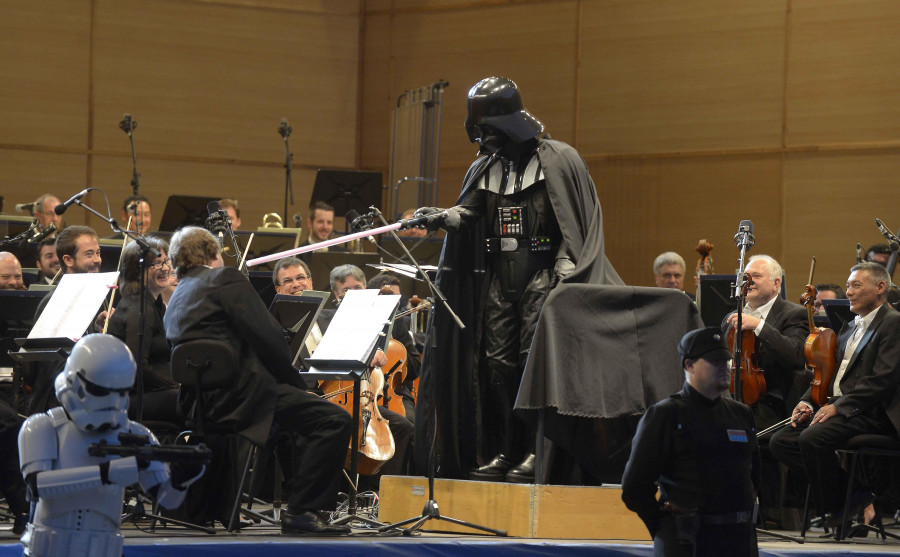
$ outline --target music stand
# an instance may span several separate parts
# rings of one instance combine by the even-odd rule
[[[343,215],[352,209],[360,213],[368,212],[370,206],[381,207],[383,186],[382,173],[373,171],[337,170],[318,169],[316,176],[312,197],[312,201],[322,201],[334,207],[336,215]]]
[[[282,326],[289,335],[289,344],[293,357],[293,366],[303,365],[300,360],[306,339],[312,329],[321,310],[327,301],[330,293],[324,292],[307,290],[298,295],[276,294],[269,307],[269,311]]]
[[[356,520],[377,527],[385,526],[378,521],[357,515],[357,488],[355,483],[358,475],[358,454],[360,426],[360,383],[377,348],[377,341],[383,329],[383,324],[394,314],[400,295],[380,295],[374,290],[351,290],[345,296],[313,356],[307,359],[311,369],[303,376],[318,380],[334,380],[353,381],[353,423],[350,453],[350,486],[348,514],[333,523],[338,524],[348,524]]]
[[[856,316],[850,309],[850,301],[847,299],[823,299],[822,304],[828,318],[830,326],[838,335],[844,325],[849,322],[853,322]]]
[[[168,199],[159,225],[161,231],[173,232],[185,226],[191,225],[203,227],[208,216],[207,203],[218,200],[218,197],[171,195]]]
[[[239,230],[234,232],[235,237],[239,240],[239,245],[245,250],[253,234],[253,239],[250,244],[247,256],[248,260],[289,250],[298,247],[300,240],[300,229],[293,228],[287,229],[270,228],[254,232]],[[257,271],[273,271],[277,261],[273,261],[253,267]],[[225,265],[230,266],[237,266],[237,258],[230,257],[225,259]]]

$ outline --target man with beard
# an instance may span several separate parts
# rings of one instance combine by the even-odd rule
[[[550,290],[560,283],[622,284],[620,279],[605,256],[600,205],[588,169],[577,151],[565,143],[537,137],[545,127],[525,109],[516,84],[503,76],[480,80],[469,92],[466,126],[470,141],[480,143],[479,157],[468,170],[457,205],[445,211],[432,207],[419,208],[415,216],[429,217],[428,229],[444,228],[447,232],[437,283],[466,326],[461,332],[443,305],[437,305],[431,317],[419,393],[417,437],[426,441],[431,435],[430,411],[437,402],[441,443],[441,471],[445,476],[494,481],[532,482],[534,478],[534,433],[512,413],[539,314]],[[487,424],[501,422],[500,432],[488,432]],[[417,450],[418,464],[423,464],[427,455]],[[416,445],[428,449],[428,441]]]
[[[102,260],[97,234],[92,228],[85,226],[69,226],[58,233],[56,244],[57,255],[65,274],[86,273],[100,273]],[[55,397],[53,383],[56,376],[63,368],[63,362],[39,362],[27,369],[24,374],[26,385],[31,385],[32,393],[28,406],[28,415],[43,412],[59,404]],[[86,334],[102,331],[107,312],[102,308],[86,331]],[[38,305],[35,315],[36,323],[55,291],[51,291]]]

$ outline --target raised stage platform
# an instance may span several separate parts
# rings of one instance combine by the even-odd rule
[[[361,524],[354,524],[354,535],[337,538],[281,537],[278,528],[270,525],[253,525],[236,534],[228,534],[221,528],[213,535],[200,535],[174,527],[158,528],[155,533],[146,532],[150,523],[126,524],[122,527],[126,537],[125,557],[173,556],[222,557],[317,555],[336,557],[416,556],[459,557],[553,556],[561,555],[605,557],[610,556],[653,556],[652,544],[637,517],[621,505],[618,490],[613,487],[538,486],[449,480],[436,480],[435,495],[442,515],[508,531],[509,537],[482,536],[464,532],[462,528],[442,520],[429,520],[421,532],[378,532]],[[850,555],[861,557],[900,553],[900,541],[888,538],[887,542],[875,541],[873,532],[866,538],[837,543],[832,538],[823,538],[821,529],[813,529],[802,545],[760,535],[760,555],[784,557],[819,555]],[[419,515],[427,499],[427,481],[423,478],[387,477],[382,479],[379,518],[384,522],[393,522]],[[22,556],[22,550],[7,524],[0,524],[0,557]],[[374,509],[361,509],[361,515],[371,514]]]

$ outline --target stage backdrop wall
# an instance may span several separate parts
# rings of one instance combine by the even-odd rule
[[[361,108],[363,133],[361,160],[365,166],[378,167],[389,157],[390,109],[401,91],[443,79],[451,82],[444,95],[440,202],[452,204],[475,152],[464,132],[466,90],[483,77],[500,73],[518,82],[527,107],[545,123],[550,134],[577,147],[591,168],[604,211],[607,253],[627,283],[652,285],[652,260],[662,251],[673,250],[685,257],[693,273],[698,239],[707,238],[716,245],[713,255],[716,272],[733,272],[739,255],[732,239],[741,220],[753,219],[757,237],[752,253],[769,253],[785,264],[789,299],[798,299],[807,280],[810,258],[817,255],[816,281],[845,283],[858,241],[866,246],[882,241],[873,221],[878,216],[895,230],[900,224],[898,175],[900,168],[900,72],[900,3],[889,0],[762,0],[723,3],[717,0],[651,1],[617,0],[504,1],[440,0],[372,0],[365,2],[364,85],[367,101]]]
[[[474,152],[462,128],[467,88],[485,76],[503,74],[519,82],[527,107],[545,123],[550,134],[577,147],[592,170],[604,211],[608,255],[626,282],[652,285],[651,262],[660,251],[677,250],[693,265],[698,239],[713,241],[717,273],[734,269],[738,257],[732,238],[742,218],[756,224],[756,253],[770,253],[786,265],[789,297],[798,297],[813,254],[819,259],[816,281],[845,282],[857,241],[866,246],[882,240],[872,221],[877,215],[893,228],[900,226],[896,176],[900,175],[900,76],[900,4],[891,0],[755,0],[751,1],[515,0],[13,0],[0,4],[0,191],[7,211],[47,190],[65,198],[89,184],[106,189],[115,206],[131,191],[131,145],[117,124],[128,111],[139,123],[135,136],[142,191],[152,199],[156,223],[169,193],[239,197],[246,227],[257,227],[264,213],[284,210],[284,144],[276,129],[283,116],[293,125],[295,202],[287,213],[306,212],[315,169],[322,167],[389,170],[392,110],[400,93],[445,78],[439,204],[452,204]],[[68,223],[102,224],[76,208],[65,215]]]

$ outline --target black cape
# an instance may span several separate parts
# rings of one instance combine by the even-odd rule
[[[480,402],[486,392],[487,381],[480,376],[482,314],[489,277],[488,265],[483,247],[491,219],[481,219],[469,227],[447,234],[441,256],[436,283],[466,327],[460,331],[446,309],[439,302],[430,316],[417,402],[416,435],[416,458],[420,470],[425,470],[434,429],[432,412],[436,409],[440,459],[440,472],[442,477],[463,477],[477,464],[479,448],[485,444],[481,436],[487,416],[483,416]],[[596,190],[585,162],[573,147],[559,141],[538,139],[537,151],[545,176],[548,195],[560,227],[567,255],[576,268],[561,282],[569,284],[623,284],[605,255],[601,209]],[[464,199],[488,164],[489,157],[485,156],[476,160],[468,170],[458,203]]]

